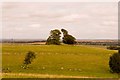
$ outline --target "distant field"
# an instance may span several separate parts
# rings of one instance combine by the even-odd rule
[[[67,76],[70,77],[68,76],[94,77],[101,77],[106,78],[104,77],[111,78],[117,78],[117,74],[114,74],[110,73],[108,63],[110,55],[117,51],[114,51],[108,50],[104,47],[100,47],[81,45],[74,46],[70,45],[39,45],[21,44],[3,44],[2,49],[2,65],[3,69],[9,68],[9,69],[11,72],[11,74],[16,74],[20,73],[27,74],[25,73],[32,74],[34,75],[30,77],[43,77],[41,76],[35,76],[35,74],[50,75],[57,75],[59,78],[59,75]],[[37,55],[36,59],[34,60],[29,69],[25,69],[21,68],[25,55],[28,51],[34,51]],[[29,77],[31,76],[24,75],[20,76],[22,75],[15,76],[17,75],[9,75],[3,74],[3,77]],[[49,77],[48,75],[47,77]]]

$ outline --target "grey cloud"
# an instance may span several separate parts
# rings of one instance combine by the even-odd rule
[[[49,35],[49,31],[52,29],[59,28],[57,29],[65,28],[70,31],[70,33],[77,37],[78,38],[101,38],[117,38],[117,27],[118,29],[117,22],[117,3],[75,3],[33,3],[35,2],[27,3],[9,3],[9,2],[3,4],[3,38],[42,38],[42,39],[47,37]]]

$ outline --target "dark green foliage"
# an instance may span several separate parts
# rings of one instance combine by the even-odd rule
[[[68,31],[64,29],[61,29],[61,31],[62,31],[64,36],[67,35],[68,35]]]
[[[60,30],[63,32],[63,43],[68,44],[75,44],[76,43],[75,39],[76,41],[75,37],[74,37],[71,35],[69,35],[67,30],[63,29]]]
[[[32,60],[36,58],[36,56],[34,52],[30,51],[26,54],[24,61],[23,65],[24,63],[24,67],[22,68],[27,68],[28,65],[32,63],[30,62],[34,61]]]
[[[51,44],[60,45],[60,39],[61,35],[60,37],[61,32],[59,30],[55,29],[56,30],[51,30],[50,35],[47,40],[46,44],[49,45]]]
[[[60,45],[60,39],[61,35],[60,37],[61,32],[57,29],[53,30],[51,30],[50,35],[47,40],[46,44],[49,45],[51,44]],[[63,43],[68,44],[75,44],[76,43],[75,39],[76,41],[75,37],[74,37],[71,35],[69,35],[67,30],[63,29],[60,30],[63,32],[63,36],[62,40],[63,38]]]
[[[65,35],[63,38],[63,43],[68,44],[75,44],[76,43],[75,39],[76,40],[72,35]]]
[[[107,48],[107,49],[114,50],[120,50],[120,47],[116,46],[110,46],[108,47]]]
[[[120,53],[115,53],[110,57],[109,64],[110,68],[112,72],[116,73],[120,73]]]

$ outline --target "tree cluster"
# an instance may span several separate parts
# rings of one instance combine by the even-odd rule
[[[61,41],[60,40],[61,35],[60,37],[62,31],[63,35],[62,42],[66,44],[75,44],[76,42],[75,36],[74,38],[72,35],[69,35],[67,30],[63,29],[61,29],[61,32],[57,29],[54,30],[51,30],[50,33],[50,35],[47,40],[46,44],[50,45],[51,44],[60,45]]]

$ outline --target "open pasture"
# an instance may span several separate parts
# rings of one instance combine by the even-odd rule
[[[91,46],[81,45],[74,45],[76,46],[70,45],[39,45],[21,44],[3,44],[2,47],[2,65],[3,69],[9,69],[10,72],[8,73],[21,73],[26,74],[26,73],[30,74],[55,75],[74,76],[88,77],[92,77],[111,78],[117,78],[117,74],[110,73],[108,64],[110,55],[116,52],[117,51],[108,50],[105,48]],[[36,59],[30,64],[28,69],[24,69],[21,67],[25,56],[28,51],[34,51],[36,54]],[[7,75],[3,75],[3,77],[17,77],[17,76]],[[29,76],[24,75],[26,76],[21,75],[23,76],[18,76],[19,77],[31,77]],[[32,77],[36,77],[36,76],[30,76]],[[42,76],[38,76],[37,77],[41,77]]]

